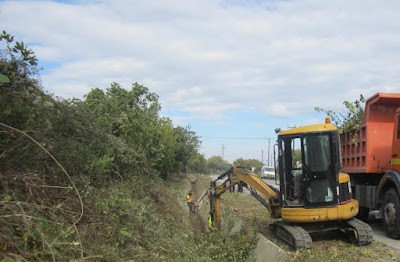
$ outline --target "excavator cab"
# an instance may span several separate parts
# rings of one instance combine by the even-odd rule
[[[282,199],[281,203],[283,207],[300,207],[309,208],[337,206],[339,197],[337,188],[339,183],[338,178],[340,166],[339,136],[337,130],[306,132],[300,128],[297,130],[292,130],[280,133],[278,137],[278,147],[279,151],[278,155],[280,180],[280,188]]]
[[[333,221],[349,219],[355,216],[358,212],[358,202],[352,199],[351,190],[350,179],[348,175],[340,172],[341,165],[339,133],[337,127],[330,123],[330,119],[328,117],[323,124],[309,125],[278,132],[278,167],[280,179],[280,202],[282,210],[282,220],[290,222],[297,222],[301,223]]]

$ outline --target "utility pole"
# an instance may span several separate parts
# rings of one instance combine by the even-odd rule
[[[261,158],[262,162],[261,160],[263,166],[264,164],[263,160],[264,150],[260,150],[262,151],[262,160]]]
[[[271,155],[270,150],[270,143],[271,139],[274,139],[272,138],[263,138],[268,140],[268,145],[267,150],[266,154],[267,152],[267,157],[266,161],[267,159],[267,164],[265,165],[270,166],[271,166],[270,163],[271,161],[272,163],[272,160],[270,156]]]
[[[222,158],[224,161],[224,152],[225,148],[226,148],[224,144],[223,143],[221,149],[222,147]]]
[[[268,162],[267,166],[271,166],[270,163],[270,142],[271,138],[268,138]]]

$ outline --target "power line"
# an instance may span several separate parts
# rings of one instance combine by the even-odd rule
[[[233,139],[249,140],[265,140],[274,139],[272,138],[268,138],[262,137],[264,138],[248,137],[222,137],[206,136],[200,136],[200,138],[205,138],[222,139],[230,139],[235,140]]]

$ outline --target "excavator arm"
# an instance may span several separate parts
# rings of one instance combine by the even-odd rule
[[[264,182],[251,171],[249,169],[242,167],[233,167],[220,176],[215,180],[211,182],[210,211],[214,227],[220,227],[221,223],[221,207],[220,209],[221,200],[220,196],[230,188],[241,182],[250,187],[249,190],[253,196],[267,208],[272,218],[281,218],[280,195],[279,191]],[[217,185],[217,180],[226,179],[219,185]]]

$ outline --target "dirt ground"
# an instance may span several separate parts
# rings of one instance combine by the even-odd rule
[[[350,243],[346,235],[338,231],[325,232],[311,235],[313,242],[313,248],[309,249],[297,251],[290,250],[287,245],[272,235],[268,228],[269,224],[276,220],[271,219],[266,208],[249,194],[232,193],[226,192],[222,197],[222,208],[228,208],[232,210],[234,214],[245,222],[248,226],[271,240],[283,249],[289,252],[292,261],[371,261],[400,261],[400,251],[392,248],[382,243],[375,241],[369,246],[358,247]]]

